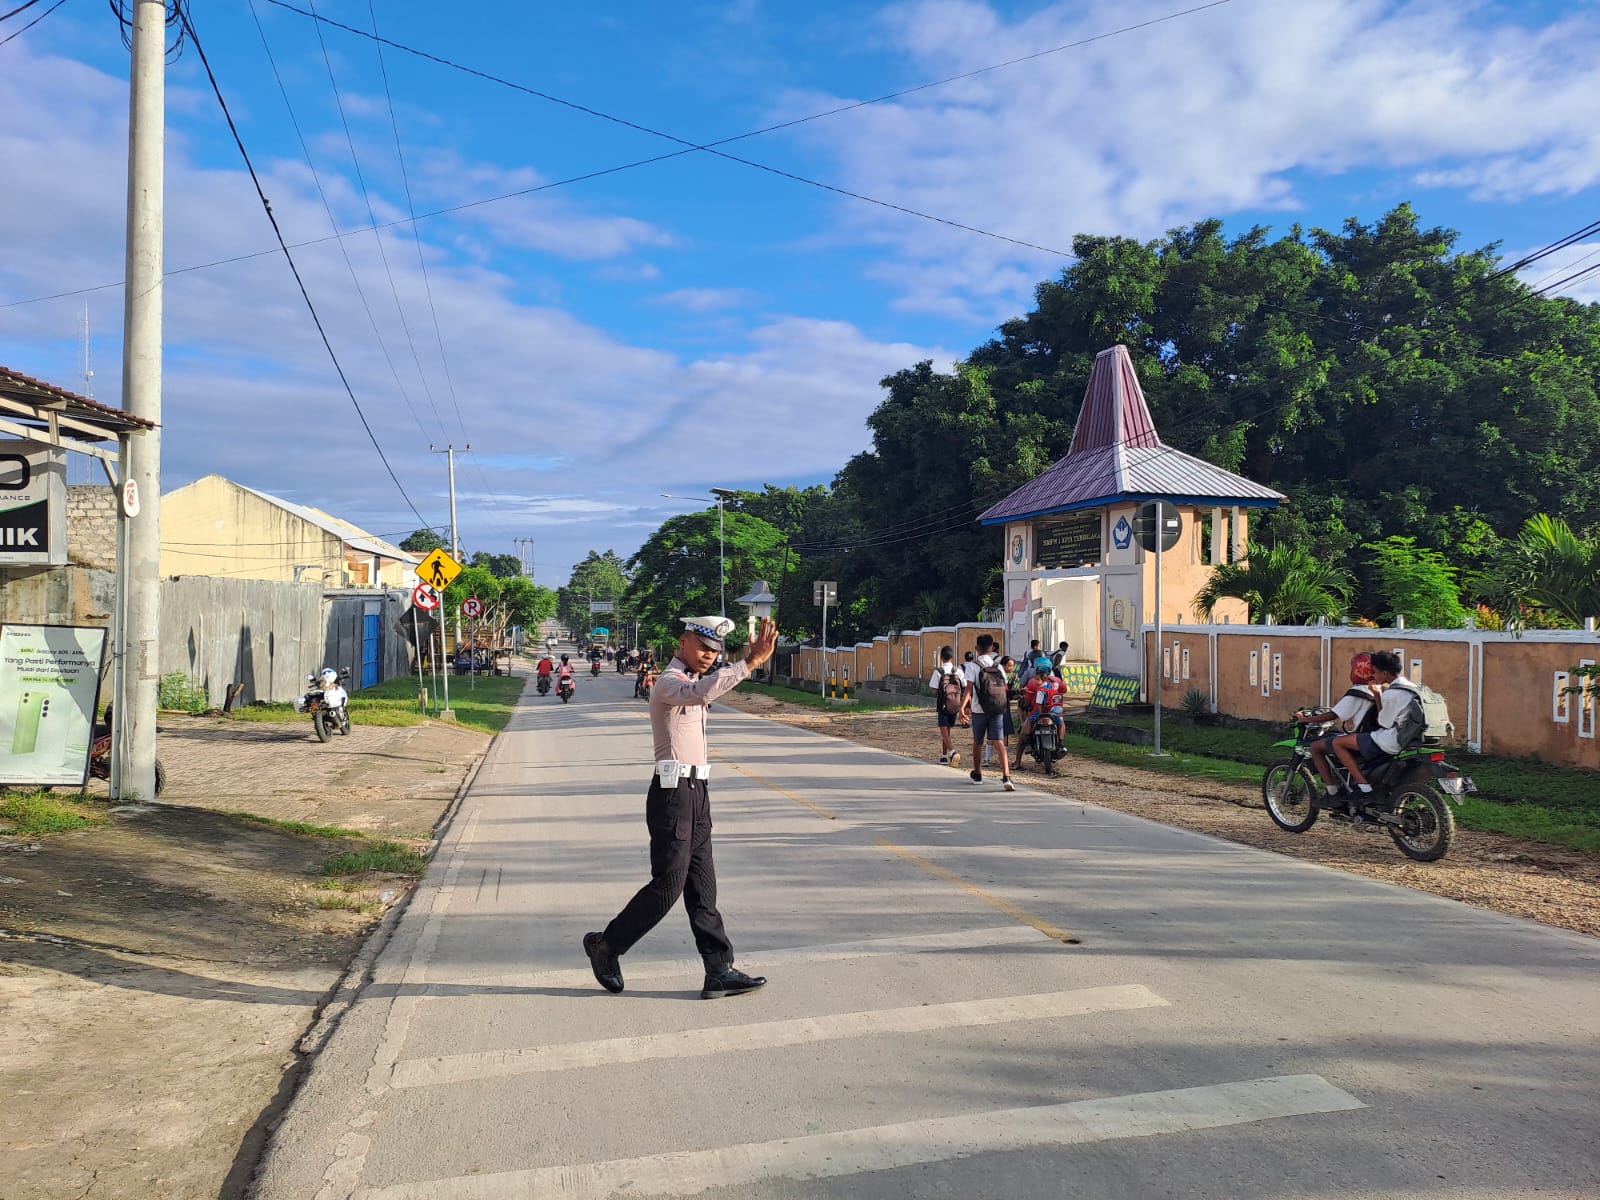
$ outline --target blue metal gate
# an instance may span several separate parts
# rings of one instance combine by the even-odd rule
[[[369,688],[379,684],[380,628],[380,616],[375,614],[365,614],[363,620],[363,634],[361,684],[362,688]]]

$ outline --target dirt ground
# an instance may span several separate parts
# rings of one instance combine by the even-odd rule
[[[1020,784],[1263,849],[1274,851],[1592,936],[1600,936],[1600,856],[1500,835],[1460,830],[1449,856],[1436,864],[1417,863],[1403,857],[1388,836],[1323,820],[1301,836],[1278,831],[1262,809],[1259,788],[1150,772],[1071,756],[1058,765],[1058,775],[1046,778],[1031,761],[1015,776]],[[745,711],[927,762],[937,762],[939,743],[933,711],[907,713],[826,712],[783,703],[768,696],[736,692],[723,700]],[[962,772],[970,769],[969,746],[963,746]]]
[[[283,726],[173,717],[161,724],[159,750],[170,780],[160,805],[114,810],[107,826],[30,839],[0,836],[0,1078],[0,1200],[51,1200],[86,1197],[198,1200],[241,1195],[277,1101],[287,1096],[298,1074],[298,1044],[383,909],[404,897],[407,881],[381,876],[366,880],[366,913],[319,907],[331,894],[313,887],[327,858],[362,842],[301,836],[225,814],[231,810],[364,831],[422,844],[490,741],[483,733],[440,724],[401,728],[355,727],[350,738],[318,745],[304,722]]]

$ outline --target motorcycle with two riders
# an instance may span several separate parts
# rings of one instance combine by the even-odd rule
[[[1397,724],[1405,727],[1398,753],[1365,759],[1359,763],[1372,791],[1361,792],[1340,757],[1325,747],[1345,723],[1373,733],[1379,701],[1370,689],[1374,679],[1369,655],[1356,655],[1351,672],[1352,687],[1333,709],[1297,708],[1293,735],[1274,744],[1290,752],[1286,758],[1266,768],[1261,789],[1269,818],[1283,831],[1298,834],[1308,831],[1321,816],[1372,833],[1387,832],[1398,849],[1409,858],[1423,862],[1437,861],[1447,855],[1455,835],[1455,819],[1449,803],[1462,804],[1464,796],[1476,790],[1472,780],[1450,762],[1440,744],[1453,733],[1442,696],[1402,678],[1388,685],[1411,699]],[[1326,781],[1315,767],[1317,756],[1325,762],[1332,781]],[[1319,742],[1326,748],[1319,757],[1312,752]]]

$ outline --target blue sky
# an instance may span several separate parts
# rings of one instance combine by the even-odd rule
[[[630,553],[663,518],[689,506],[658,495],[827,478],[862,447],[881,376],[928,356],[945,367],[1027,306],[1033,286],[1064,260],[864,203],[702,153],[423,220],[409,225],[405,181],[419,213],[469,203],[670,151],[673,143],[393,50],[384,51],[388,95],[373,41],[324,26],[286,9],[244,0],[196,7],[194,20],[290,241],[331,233],[318,182],[344,238],[294,252],[341,360],[413,502],[433,522],[447,519],[443,464],[429,444],[472,442],[459,472],[462,537],[472,549],[511,550],[511,537],[535,537],[539,581],[555,585],[591,547]],[[1234,228],[1370,220],[1404,199],[1472,245],[1536,248],[1600,216],[1600,7],[1595,3],[1390,3],[1373,0],[1236,0],[978,77],[732,144],[730,154],[1036,244],[1067,249],[1075,232],[1156,236],[1172,225],[1217,215]],[[440,22],[438,5],[386,0],[375,5],[382,35],[561,98],[694,141],[713,140],[1170,15],[1184,0],[1042,4],[969,2],[552,6],[477,3]],[[121,278],[127,59],[110,12],[94,0],[73,0],[0,51],[0,364],[81,389],[79,320],[90,303],[98,400],[119,402],[120,287],[40,301]],[[172,487],[213,471],[394,535],[417,525],[359,428],[280,257],[175,274],[167,284],[166,477]],[[173,270],[272,247],[270,232],[191,48],[169,70],[167,267]],[[331,0],[316,11],[363,30],[374,24],[367,0]],[[262,40],[263,31],[316,167],[308,169]]]

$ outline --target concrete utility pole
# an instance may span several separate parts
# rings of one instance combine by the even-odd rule
[[[448,469],[452,557],[460,562],[461,554],[457,520],[456,493],[454,459],[454,447],[452,443],[442,450],[430,446],[430,452],[447,455]],[[464,450],[470,453],[470,444]]]
[[[460,547],[457,517],[454,454],[453,444],[448,444],[444,451],[430,446],[430,452],[447,456],[448,469],[452,557],[460,564],[462,557]],[[449,704],[448,687],[448,672],[453,669],[455,657],[459,655],[462,632],[461,616],[458,605],[456,615],[454,652],[445,664],[445,710],[441,715],[453,720],[454,714]],[[440,624],[440,641],[442,652],[444,639],[442,618]],[[470,444],[464,448],[470,453]]]
[[[123,371],[123,405],[128,414],[150,421],[153,427],[130,434],[122,464],[122,482],[136,486],[137,514],[125,520],[122,609],[119,614],[125,660],[119,664],[122,686],[114,702],[114,744],[120,762],[112,790],[118,799],[154,800],[159,669],[159,561],[160,551],[164,175],[164,80],[167,28],[166,0],[132,0],[132,16]],[[120,511],[125,514],[130,506],[125,499]]]

